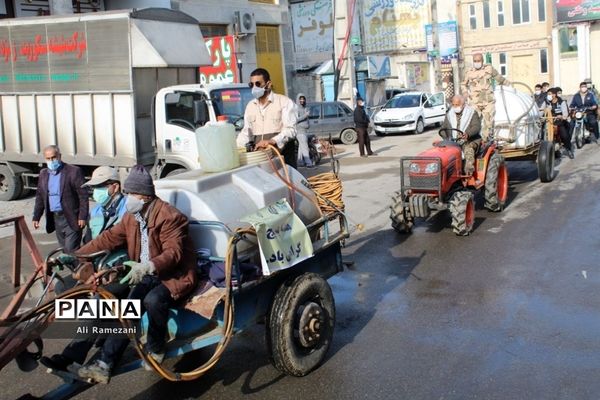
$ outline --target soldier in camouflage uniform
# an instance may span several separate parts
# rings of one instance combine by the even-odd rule
[[[479,53],[473,55],[473,67],[466,74],[461,86],[462,95],[468,98],[468,104],[472,107],[476,109],[481,116],[483,121],[482,134],[484,140],[487,140],[489,135],[493,130],[493,125],[495,114],[495,102],[492,84],[492,80],[501,85],[510,85],[509,81],[496,71],[494,67],[488,64],[483,65],[483,55]]]

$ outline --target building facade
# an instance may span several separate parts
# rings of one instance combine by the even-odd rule
[[[461,58],[460,69],[462,74],[471,67],[473,53],[482,53],[486,61],[492,64],[504,76],[512,82],[522,82],[533,88],[536,83],[547,82],[554,83],[554,66],[552,62],[554,51],[552,43],[553,0],[461,0],[457,3],[458,11],[461,48]]]

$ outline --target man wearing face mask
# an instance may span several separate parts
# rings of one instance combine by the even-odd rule
[[[237,146],[242,147],[253,147],[253,150],[265,149],[270,145],[276,146],[284,157],[286,163],[296,169],[297,162],[296,124],[297,120],[295,104],[290,98],[273,92],[269,72],[261,67],[251,72],[249,84],[251,88],[254,99],[247,104],[244,116],[244,127],[237,138]]]
[[[510,82],[505,78],[491,65],[483,63],[483,55],[479,53],[473,55],[473,66],[466,74],[461,86],[462,95],[468,98],[468,104],[476,110],[480,115],[483,121],[482,132],[483,140],[487,140],[489,135],[493,132],[493,126],[495,114],[495,100],[493,90],[493,81],[501,85],[510,85]]]
[[[450,128],[460,130],[463,135],[456,140],[462,147],[465,159],[464,173],[467,175],[472,175],[475,167],[475,156],[481,142],[481,119],[475,109],[465,104],[465,99],[461,96],[456,95],[452,99],[452,108],[447,114],[440,130],[440,134],[444,140],[451,140],[453,134],[458,134],[458,132],[449,130]]]
[[[189,294],[196,286],[196,256],[191,240],[188,235],[188,220],[180,211],[156,197],[152,178],[143,166],[138,165],[132,169],[124,184],[124,190],[127,194],[126,201],[127,212],[120,223],[114,226],[81,248],[76,254],[88,254],[103,250],[113,251],[126,246],[130,261],[123,263],[131,269],[121,282],[134,285],[128,297],[142,300],[143,308],[148,314],[148,329],[145,349],[149,355],[159,363],[163,360],[169,308]],[[80,377],[100,383],[108,383],[112,370],[130,341],[127,337],[111,336],[105,341],[98,359],[76,370]]]
[[[308,168],[313,168],[314,166],[310,156],[308,141],[309,117],[309,111],[306,106],[306,98],[304,94],[300,93],[297,96],[296,108],[297,106],[297,122],[296,129],[297,133],[296,136],[299,145],[298,154],[298,165],[307,167]]]
[[[579,92],[574,95],[571,101],[570,106],[571,109],[578,109],[587,108],[586,115],[588,128],[593,134],[591,140],[597,143],[599,138],[598,124],[596,114],[598,107],[597,101],[595,97],[588,89],[586,82],[581,82]],[[574,128],[575,124],[574,118],[571,122],[571,132]]]
[[[121,220],[126,211],[125,202],[125,198],[121,192],[121,185],[117,169],[106,166],[102,166],[95,169],[90,180],[83,185],[92,188],[92,197],[96,204],[90,213],[90,218],[88,224],[88,229],[84,238],[84,244],[95,238],[102,232],[110,228]]]
[[[89,206],[87,191],[81,187],[85,181],[83,171],[78,167],[62,162],[59,146],[51,145],[45,148],[43,152],[47,167],[41,170],[39,175],[33,215],[33,228],[38,230],[41,217],[45,214],[46,218],[46,233],[56,232],[58,242],[65,252],[71,252],[80,247],[82,236],[82,229],[87,223]]]
[[[534,96],[534,100],[538,108],[540,109],[543,107],[546,100],[546,95],[542,90],[542,86],[541,84],[537,84],[535,85]]]

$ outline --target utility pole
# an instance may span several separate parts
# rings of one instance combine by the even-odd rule
[[[350,40],[353,18],[358,14],[357,0],[333,0],[334,12],[334,62],[333,66],[335,75],[334,85],[334,89],[336,100],[341,101],[354,108],[354,89],[356,86],[356,79],[353,52]]]
[[[430,11],[431,17],[432,31],[432,35],[434,55],[433,63],[434,69],[433,73],[434,81],[433,79],[434,87],[433,92],[437,92],[441,87],[440,79],[441,75],[441,57],[438,30],[437,4],[437,0],[430,0],[430,5],[431,9]]]

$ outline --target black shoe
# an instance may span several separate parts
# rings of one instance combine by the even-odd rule
[[[372,153],[368,153],[368,156],[377,156],[378,154],[373,152]]]
[[[574,154],[572,150],[567,150],[567,154],[570,159],[574,159]]]
[[[73,363],[70,359],[60,354],[56,354],[49,357],[43,356],[40,360],[41,363],[48,368],[55,369],[53,370],[67,371],[67,367]]]

